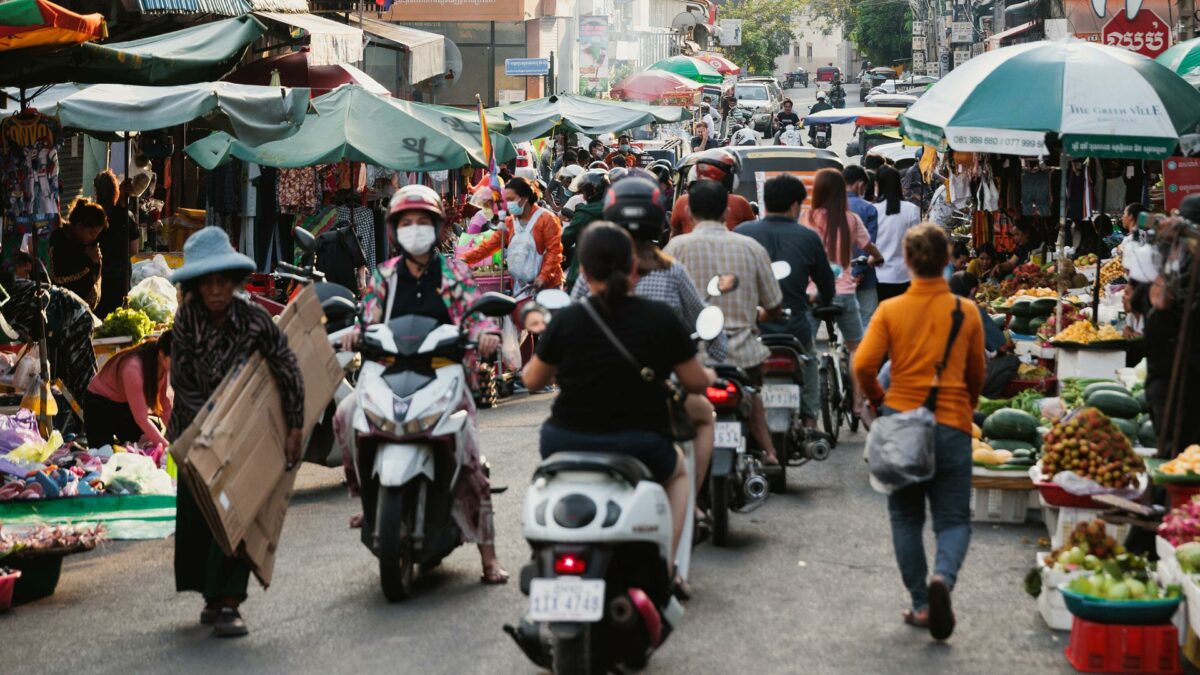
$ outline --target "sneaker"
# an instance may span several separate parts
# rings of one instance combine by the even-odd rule
[[[244,621],[236,608],[228,607],[222,607],[219,611],[214,624],[214,634],[219,637],[239,637],[247,635],[249,631]]]
[[[218,605],[206,605],[202,611],[199,620],[201,625],[211,626],[215,624],[220,608]]]

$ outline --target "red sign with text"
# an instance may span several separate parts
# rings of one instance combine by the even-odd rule
[[[1164,208],[1169,213],[1178,207],[1183,199],[1190,194],[1200,193],[1200,158],[1190,157],[1168,157],[1163,163]]]
[[[1170,45],[1170,35],[1168,25],[1153,12],[1147,9],[1141,9],[1132,21],[1128,20],[1123,12],[1119,12],[1102,27],[1102,41],[1105,45],[1123,48],[1153,58],[1165,51]]]

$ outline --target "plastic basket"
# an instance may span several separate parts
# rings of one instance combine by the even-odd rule
[[[1029,490],[985,488],[971,488],[971,520],[978,522],[1007,523],[1024,523],[1026,515]]]
[[[15,569],[7,574],[0,574],[0,612],[8,611],[12,607],[15,586],[17,581],[22,575],[21,571]]]
[[[1168,599],[1115,601],[1096,598],[1079,593],[1069,588],[1069,582],[1064,582],[1057,587],[1062,594],[1067,608],[1075,616],[1090,622],[1129,626],[1160,625],[1169,623],[1183,600],[1182,596]]]
[[[1043,620],[1050,629],[1058,631],[1070,631],[1073,617],[1067,608],[1062,595],[1058,590],[1057,586],[1062,583],[1071,581],[1076,578],[1090,574],[1085,570],[1081,569],[1066,571],[1045,566],[1045,557],[1051,553],[1048,551],[1036,553],[1036,563],[1041,573],[1042,583],[1042,590],[1037,599],[1037,608]]]
[[[1035,486],[1046,504],[1059,507],[1099,510],[1103,507],[1088,496],[1073,495],[1057,484],[1049,481],[1035,481]]]
[[[1166,675],[1182,673],[1178,640],[1178,631],[1174,625],[1137,626],[1104,624],[1087,621],[1076,616],[1072,622],[1070,641],[1065,651],[1067,660],[1074,669],[1083,672],[1160,674]]]
[[[12,602],[14,606],[28,603],[53,595],[60,579],[63,563],[63,555],[40,556],[17,560],[6,561],[6,565],[20,571],[21,575],[14,587]]]

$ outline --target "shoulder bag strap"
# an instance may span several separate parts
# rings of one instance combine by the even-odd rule
[[[613,346],[622,357],[626,361],[638,371],[641,378],[647,382],[656,381],[654,370],[642,366],[613,333],[591,303],[591,298],[585,298],[581,303],[590,316]]]
[[[952,314],[952,325],[941,361],[936,365],[933,383],[924,405],[932,411],[936,411],[936,404],[941,374],[947,364],[951,349],[964,321],[964,315],[961,309],[961,299],[956,298],[956,306]]]

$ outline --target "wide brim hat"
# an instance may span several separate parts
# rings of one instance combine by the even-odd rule
[[[221,228],[209,226],[201,229],[187,239],[183,247],[184,264],[172,273],[170,279],[171,283],[179,283],[199,278],[209,274],[221,272],[253,272],[257,267],[252,259],[236,251],[231,244],[228,236]]]

